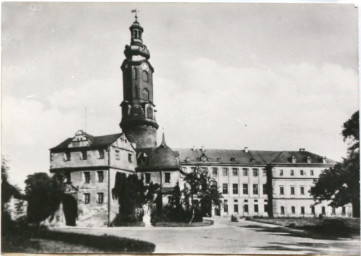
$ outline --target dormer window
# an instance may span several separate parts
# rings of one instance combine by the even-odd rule
[[[312,160],[310,156],[308,156],[307,159],[307,163],[312,163]]]
[[[292,163],[296,163],[296,157],[294,156],[292,156]]]
[[[231,160],[230,161],[234,162],[235,160],[235,158],[233,157],[229,159]]]
[[[327,163],[326,157],[323,157],[322,160],[323,163]]]

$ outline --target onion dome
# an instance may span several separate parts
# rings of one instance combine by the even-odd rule
[[[177,158],[175,153],[171,148],[166,145],[164,133],[163,132],[162,143],[158,147],[153,150],[152,151],[149,157],[148,165],[143,169],[158,170],[179,170],[180,166],[178,158]]]

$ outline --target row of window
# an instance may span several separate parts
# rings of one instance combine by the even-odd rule
[[[299,172],[300,176],[305,176],[307,175],[306,172],[307,171],[301,170]],[[285,173],[284,170],[280,170],[279,175],[280,176],[284,176]],[[294,170],[290,170],[290,176],[294,176],[295,175],[295,171]],[[314,176],[314,170],[310,170],[310,176]]]
[[[97,193],[96,203],[97,202],[99,204],[103,204],[104,202],[104,193]],[[90,193],[84,193],[84,204],[89,204],[91,202],[91,198]]]
[[[167,173],[164,173],[164,183],[171,183],[171,176],[169,172],[165,172]],[[145,173],[145,183],[148,184],[151,182],[151,174],[149,173]]]
[[[291,206],[290,209],[291,209],[290,213],[292,214],[296,214],[296,208],[295,206]],[[282,206],[280,208],[280,214],[285,215],[285,208],[286,207]],[[300,214],[305,214],[305,208],[306,207],[302,206],[300,208]],[[322,214],[325,215],[326,215],[326,207],[324,206],[322,206],[321,211]],[[311,214],[315,214],[315,207],[313,206],[310,207],[311,211]],[[345,215],[346,213],[346,207],[342,207],[342,214]],[[336,208],[334,207],[332,207],[332,214],[336,214]]]
[[[233,206],[233,212],[235,213],[239,213],[239,208],[237,200],[234,200],[235,204]],[[228,213],[228,201],[226,200],[224,200],[223,208],[225,213]],[[249,206],[248,204],[244,204],[243,207],[243,212],[245,213],[249,213]],[[259,206],[258,204],[254,204],[253,207],[253,212],[258,213],[259,211]],[[264,208],[264,212],[267,212],[268,210],[268,204],[264,204],[263,206]]]
[[[294,195],[296,194],[295,191],[296,190],[295,186],[290,186],[290,195]],[[280,186],[279,189],[280,189],[279,192],[280,195],[284,195],[285,193],[285,188],[284,186]],[[301,195],[305,195],[305,188],[304,186],[300,186],[299,189],[301,190],[299,190]]]
[[[82,160],[86,160],[88,159],[87,150],[82,150],[81,153],[80,159]],[[71,152],[65,152],[64,155],[64,161],[70,161],[71,159]],[[104,150],[98,150],[98,158],[100,159],[104,159]],[[115,150],[115,158],[116,160],[120,160],[120,150]],[[133,157],[131,153],[128,153],[128,160],[131,164],[133,161],[132,157]],[[51,156],[52,157],[52,153]],[[54,159],[50,159],[52,160]]]
[[[91,179],[90,172],[86,171],[87,172],[83,172],[84,183],[90,183]],[[97,174],[97,182],[102,183],[104,180],[104,172],[102,171],[98,171],[96,172]],[[66,179],[67,183],[70,183],[71,181],[71,174],[72,173],[68,172],[64,175],[66,175]]]
[[[242,185],[242,191],[244,195],[248,195],[249,193],[249,184],[246,183]],[[259,193],[259,188],[258,184],[253,184],[252,187],[252,194],[254,195],[258,195]],[[232,184],[232,194],[238,195],[237,194],[239,193],[238,188],[239,188],[238,184]],[[228,194],[228,183],[223,183],[222,186],[222,193],[224,194]],[[267,194],[267,184],[263,184],[262,188],[263,194]]]
[[[237,168],[232,168],[232,176],[239,176],[240,174],[239,169]],[[229,176],[229,168],[222,168],[222,175],[225,176]],[[253,168],[252,171],[254,177],[260,176],[259,175],[259,169],[257,168]],[[248,176],[249,174],[249,169],[247,168],[242,168],[242,172],[243,176]],[[212,175],[214,176],[218,176],[218,169],[217,167],[213,167],[212,170]],[[263,175],[266,175],[266,170],[264,169],[262,169],[263,173]]]

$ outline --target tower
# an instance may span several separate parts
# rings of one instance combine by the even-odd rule
[[[122,63],[121,68],[123,75],[123,102],[121,103],[122,113],[122,118],[120,126],[130,142],[135,143],[138,148],[154,148],[157,144],[157,140],[156,142],[158,125],[155,118],[155,106],[153,102],[153,74],[154,70],[149,61],[150,54],[147,48],[143,43],[142,37],[143,29],[137,20],[137,16],[135,16],[135,20],[130,28],[131,34],[131,41],[130,45],[126,45],[124,52],[126,58]]]

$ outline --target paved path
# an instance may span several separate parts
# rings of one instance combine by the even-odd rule
[[[360,236],[355,236],[348,238],[322,238],[312,233],[291,229],[273,225],[243,220],[237,223],[230,222],[228,218],[216,218],[214,226],[188,228],[190,227],[168,228],[163,228],[159,227],[151,228],[134,227],[100,228],[67,228],[62,230],[68,232],[84,233],[98,235],[106,234],[137,239],[154,243],[156,246],[155,252],[158,253],[210,253],[275,254],[347,254],[360,255]]]

